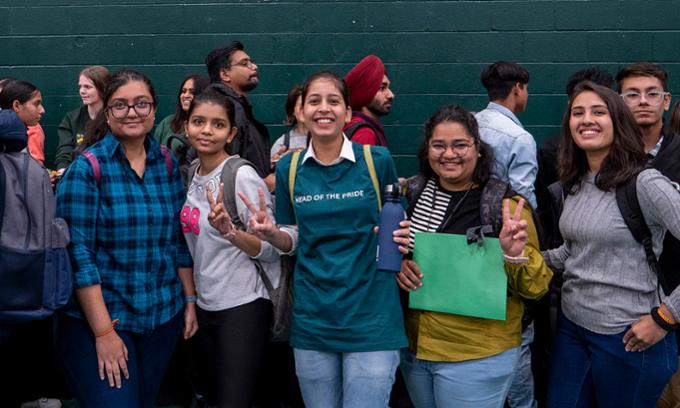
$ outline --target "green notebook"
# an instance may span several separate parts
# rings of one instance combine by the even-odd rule
[[[481,247],[475,242],[468,245],[466,236],[455,234],[431,233],[416,232],[414,244],[414,260],[419,266],[423,274],[423,286],[410,293],[409,308],[499,320],[506,320],[507,281],[501,247],[498,239],[485,237]]]

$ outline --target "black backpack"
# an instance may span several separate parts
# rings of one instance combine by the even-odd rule
[[[361,121],[360,122],[356,122],[347,127],[343,132],[349,140],[352,140],[353,135],[360,129],[365,127],[369,128],[374,131],[377,137],[378,141],[377,146],[386,146],[386,142],[382,136],[381,132],[380,132],[372,125],[369,122]]]
[[[197,153],[193,146],[188,141],[184,134],[173,134],[166,140],[166,147],[172,151],[173,151],[178,161],[179,168],[185,187],[187,187],[189,179],[189,170],[193,161],[197,158]]]
[[[680,275],[674,272],[680,257],[680,248],[678,240],[670,234],[666,234],[663,245],[661,258],[663,262],[659,261],[653,250],[651,231],[645,221],[638,199],[636,186],[638,174],[616,188],[616,202],[626,224],[636,241],[644,247],[647,262],[657,277],[657,291],[659,286],[667,297],[680,283]],[[557,221],[561,215],[565,198],[561,184],[557,182],[550,185],[549,189],[552,197],[554,211]]]

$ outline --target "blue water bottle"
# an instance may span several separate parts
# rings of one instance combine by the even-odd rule
[[[405,213],[400,201],[400,188],[398,183],[386,185],[382,209],[380,215],[377,257],[377,268],[382,270],[399,272],[401,266],[402,254],[398,249],[398,244],[393,241],[393,231],[400,228],[399,223],[405,219]]]

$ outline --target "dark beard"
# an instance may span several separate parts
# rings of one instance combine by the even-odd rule
[[[257,82],[249,82],[243,86],[241,88],[243,92],[248,93],[255,89],[257,86],[259,82],[255,81]]]
[[[385,110],[383,106],[375,104],[372,102],[365,106],[367,110],[377,117],[382,117],[387,115],[391,112],[389,110]]]

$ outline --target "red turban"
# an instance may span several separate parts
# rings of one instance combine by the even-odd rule
[[[368,55],[347,73],[344,79],[349,89],[350,99],[350,104],[353,109],[358,109],[370,103],[380,88],[385,71],[385,67],[380,58],[374,55]]]

